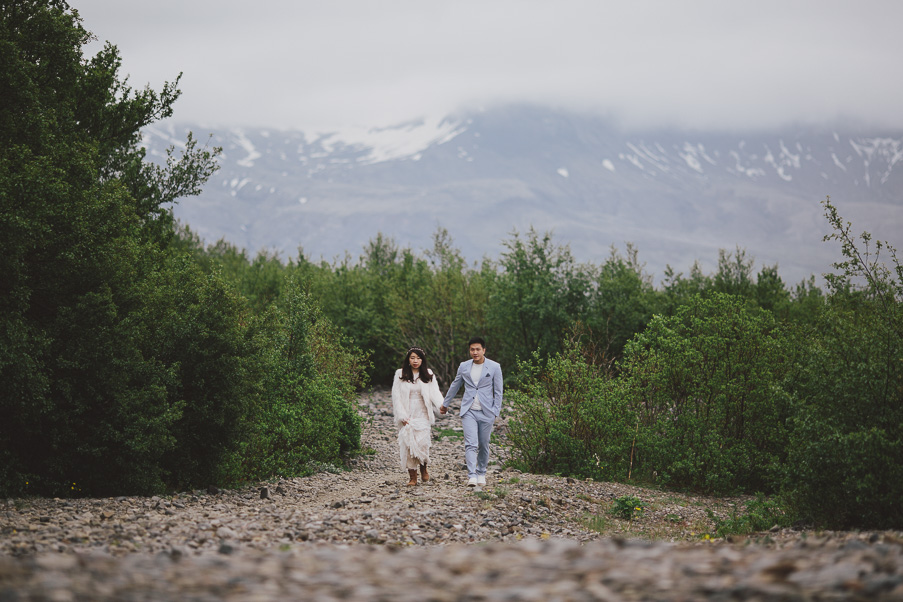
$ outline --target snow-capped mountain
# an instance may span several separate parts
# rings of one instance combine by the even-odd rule
[[[714,267],[720,249],[745,248],[759,267],[776,263],[789,283],[829,270],[840,250],[821,241],[828,228],[819,203],[828,195],[853,226],[899,246],[903,224],[903,132],[869,132],[846,128],[821,129],[805,128],[738,134],[662,130],[623,131],[601,118],[535,107],[512,106],[441,119],[416,121],[389,128],[314,133],[295,131],[245,130],[169,124],[144,130],[149,157],[162,157],[167,146],[180,143],[190,129],[200,141],[212,133],[211,144],[222,146],[221,167],[199,197],[182,200],[174,212],[210,243],[222,237],[249,250],[279,249],[286,258],[302,252],[314,259],[356,254],[379,232],[391,236],[401,245],[427,249],[438,225],[447,229],[468,259],[497,258],[512,230],[552,230],[558,243],[569,243],[577,259],[602,262],[612,247],[633,241],[649,271],[659,278],[666,264],[685,272],[697,258],[706,269]]]

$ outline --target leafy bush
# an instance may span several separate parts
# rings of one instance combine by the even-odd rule
[[[275,257],[261,255],[252,263],[224,242],[208,253],[189,233],[177,234],[169,206],[181,197],[195,194],[214,171],[217,150],[198,149],[190,134],[179,159],[170,151],[162,166],[147,163],[139,145],[141,127],[170,115],[179,93],[174,82],[165,84],[161,92],[132,90],[118,76],[120,61],[116,47],[107,44],[95,57],[82,58],[82,48],[93,38],[67,3],[41,1],[3,5],[0,32],[5,67],[0,72],[0,199],[0,434],[0,494],[99,495],[159,493],[167,489],[205,486],[221,478],[261,478],[278,471],[307,471],[313,462],[330,462],[358,448],[361,428],[353,399],[362,361],[311,302],[293,289],[283,310],[273,304],[284,297],[284,268]]]
[[[519,366],[523,379],[520,389],[506,393],[506,405],[511,414],[509,439],[514,465],[528,471],[597,478],[626,478],[629,467],[629,452],[631,431],[631,419],[624,404],[620,402],[616,383],[600,373],[600,369],[587,363],[576,345],[566,351],[555,355],[544,362],[536,352],[528,362],[521,362]]]
[[[309,295],[301,290],[298,284],[291,281],[285,285],[284,308],[271,307],[259,334],[269,346],[261,359],[262,380],[256,402],[250,412],[240,447],[223,468],[223,479],[233,483],[262,479],[273,475],[292,476],[305,473],[311,463],[335,463],[360,448],[361,421],[354,402],[355,388],[363,377],[363,365],[359,356],[321,313]]]
[[[709,298],[694,297],[689,305],[679,307],[673,317],[656,316],[645,330],[629,342],[622,367],[626,399],[639,423],[633,466],[640,476],[669,486],[721,493],[756,490],[774,490],[780,484],[788,434],[784,425],[790,414],[790,398],[782,387],[790,366],[791,348],[783,330],[767,312],[747,309],[742,299],[714,292]]]
[[[745,503],[745,512],[741,514],[734,513],[730,518],[720,518],[708,509],[709,518],[715,523],[715,534],[720,537],[725,537],[729,535],[744,535],[767,530],[775,526],[784,527],[791,525],[791,514],[785,511],[780,500],[768,499],[762,494],[758,493],[755,498]]]
[[[492,332],[492,340],[500,342],[494,347],[494,358],[506,365],[514,365],[518,358],[528,358],[537,350],[541,357],[547,357],[561,350],[562,336],[574,319],[585,314],[592,276],[585,266],[578,264],[567,247],[554,244],[549,233],[541,236],[531,228],[524,239],[515,232],[512,238],[503,242],[506,249],[499,264],[501,271],[493,281],[487,311],[487,319]]]
[[[241,436],[241,428],[254,388],[253,366],[260,351],[249,339],[246,325],[253,319],[247,304],[217,272],[205,275],[186,255],[173,254],[164,270],[148,279],[143,292],[144,306],[134,319],[144,327],[135,337],[140,341],[145,356],[168,368],[173,381],[167,390],[169,407],[178,408],[179,413],[168,428],[173,444],[160,459],[167,487],[182,490],[194,485],[214,483],[217,479],[220,465],[235,448]]]
[[[625,520],[632,520],[637,514],[641,514],[647,505],[635,496],[622,496],[614,499],[610,512],[615,517]]]
[[[903,398],[903,267],[897,262],[894,250],[883,243],[873,243],[867,232],[858,238],[852,236],[850,224],[843,222],[828,199],[825,203],[826,214],[835,231],[828,238],[840,241],[845,260],[835,265],[838,272],[827,276],[832,290],[827,310],[819,317],[802,358],[794,396],[799,400],[790,443],[786,487],[802,516],[822,525],[838,528],[899,528],[903,523]],[[879,253],[889,250],[894,266],[893,272],[884,265]]]
[[[178,367],[148,354],[143,335],[157,325],[146,322],[148,303],[143,295],[149,282],[170,269],[165,249],[173,220],[166,206],[181,196],[194,194],[214,170],[215,151],[198,150],[190,136],[180,159],[169,156],[164,168],[145,165],[139,143],[141,127],[169,115],[179,91],[169,82],[159,94],[148,88],[137,92],[118,79],[120,60],[115,47],[108,45],[90,59],[82,58],[82,47],[93,38],[65,2],[29,2],[4,5],[0,37],[4,60],[0,83],[4,101],[0,106],[0,297],[0,493],[21,494],[26,480],[31,492],[57,495],[72,494],[75,481],[83,493],[144,492],[159,490],[169,477],[161,459],[178,444],[173,429],[193,400],[179,394]]]

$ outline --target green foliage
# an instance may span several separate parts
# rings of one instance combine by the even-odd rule
[[[586,329],[578,334],[585,350],[592,350],[589,360],[594,364],[608,368],[621,356],[628,340],[644,329],[651,318],[658,303],[654,293],[651,276],[645,274],[636,249],[628,242],[626,257],[612,248],[610,256],[595,274],[595,286],[589,291],[587,312],[579,325]]]
[[[327,317],[349,337],[354,346],[368,351],[371,361],[367,374],[369,382],[387,384],[401,363],[397,349],[390,343],[396,335],[393,316],[389,298],[400,270],[399,262],[400,252],[395,242],[380,235],[370,241],[356,264],[347,256],[339,262],[332,264],[324,263],[317,266],[300,257],[296,271],[299,279],[305,282],[311,294],[318,302]]]
[[[625,520],[631,520],[643,512],[647,505],[635,496],[622,496],[614,499],[610,512],[615,517]]]
[[[829,304],[815,324],[815,335],[808,340],[796,383],[797,406],[787,468],[787,488],[802,515],[817,523],[837,528],[889,528],[903,525],[903,512],[898,501],[903,497],[903,301],[903,274],[892,247],[871,241],[867,233],[854,238],[849,224],[843,222],[828,199],[823,205],[835,233],[826,238],[840,242],[845,260],[834,265],[838,272],[827,277],[832,290]],[[880,251],[888,250],[895,268],[889,269],[881,262]]]
[[[169,405],[180,409],[180,416],[170,425],[169,433],[176,443],[161,459],[168,486],[184,490],[194,484],[215,482],[220,465],[228,454],[234,450],[241,434],[241,423],[248,411],[253,389],[253,371],[258,350],[250,339],[245,324],[252,319],[247,304],[217,272],[205,274],[186,255],[172,255],[164,268],[145,281],[142,295],[145,305],[131,317],[143,330],[135,336],[141,343],[145,356],[168,368],[172,383],[169,392]]]
[[[178,395],[177,367],[158,360],[146,346],[142,335],[152,327],[142,316],[150,308],[144,295],[149,281],[169,269],[164,240],[172,218],[163,204],[198,188],[213,170],[215,151],[198,150],[190,140],[180,159],[171,157],[166,167],[140,169],[139,128],[169,114],[178,94],[174,84],[165,84],[162,92],[132,90],[118,79],[119,58],[116,48],[108,45],[90,60],[82,60],[81,48],[91,37],[64,2],[23,2],[3,5],[0,30],[3,64],[0,74],[0,199],[0,338],[0,462],[0,488],[7,494],[19,493],[26,479],[37,493],[71,494],[74,480],[85,493],[144,492],[159,489],[168,477],[161,458],[180,444],[172,429],[193,399]]]
[[[194,261],[206,272],[219,271],[222,275],[250,304],[255,313],[263,313],[270,304],[277,301],[281,296],[284,282],[292,267],[284,265],[277,254],[262,250],[251,260],[244,249],[240,249],[224,240],[206,247],[199,237],[186,226],[180,226],[171,246],[191,255]]]
[[[762,493],[757,493],[754,499],[749,500],[744,504],[745,512],[741,514],[734,512],[729,518],[721,518],[715,515],[711,510],[707,510],[709,518],[715,523],[715,534],[719,537],[726,537],[730,535],[746,535],[767,530],[775,526],[782,527],[790,526],[792,522],[790,513],[786,512],[780,499],[768,499]]]
[[[756,287],[752,281],[753,259],[747,258],[745,250],[738,247],[735,253],[728,252],[723,249],[719,250],[718,269],[712,280],[712,287],[714,291],[743,298],[752,298]]]
[[[561,349],[562,336],[575,317],[585,315],[587,294],[591,287],[592,274],[583,266],[577,264],[568,247],[555,245],[549,234],[541,236],[531,228],[524,240],[516,231],[511,238],[503,243],[508,250],[503,253],[499,266],[501,270],[492,286],[487,315],[492,331],[492,340],[499,343],[489,345],[496,358],[512,366],[516,359],[529,357],[537,350],[545,358]]]
[[[513,465],[527,471],[557,474],[582,478],[627,478],[632,420],[620,398],[616,383],[601,373],[599,368],[587,363],[578,345],[543,361],[536,351],[529,360],[521,362],[519,369],[523,377],[520,389],[506,392],[506,404],[511,413],[509,437]]]
[[[217,149],[200,149],[190,134],[179,157],[170,150],[160,166],[148,163],[139,144],[141,127],[170,115],[179,93],[174,82],[165,84],[162,91],[133,91],[118,76],[120,61],[116,47],[107,44],[96,56],[84,59],[80,52],[91,36],[64,1],[6,3],[0,9],[0,96],[0,319],[0,494],[101,495],[148,493],[268,475],[267,471],[304,472],[319,463],[333,463],[359,447],[360,422],[352,399],[364,361],[308,298],[286,293],[285,267],[272,255],[260,254],[252,262],[225,242],[208,251],[189,231],[177,234],[169,207],[180,197],[196,194],[216,168]],[[238,470],[239,458],[250,463],[248,470]]]
[[[698,261],[693,264],[688,277],[684,277],[683,272],[677,272],[669,265],[665,268],[663,279],[663,313],[668,316],[673,315],[678,308],[686,304],[695,296],[704,295],[713,288],[712,278],[704,274]]]
[[[588,513],[582,518],[581,523],[589,530],[602,534],[606,533],[607,527],[607,522],[605,517],[601,515]]]
[[[262,479],[274,475],[290,476],[306,473],[311,462],[335,463],[359,450],[361,419],[355,408],[354,396],[363,374],[361,359],[331,323],[322,316],[318,307],[295,281],[285,283],[285,297],[281,307],[272,306],[264,317],[257,334],[267,346],[258,367],[262,376],[256,401],[248,415],[245,433],[239,448],[222,469],[224,481],[235,483]]]
[[[767,312],[748,310],[740,298],[713,292],[710,298],[695,297],[689,305],[680,307],[673,317],[654,317],[647,329],[628,344],[623,370],[627,400],[639,423],[633,470],[649,480],[656,476],[665,485],[721,493],[754,489],[773,490],[780,481],[788,434],[784,425],[790,414],[790,397],[781,387],[790,367],[791,346],[783,330]]]
[[[463,439],[464,436],[462,431],[459,430],[457,431],[453,429],[435,428],[433,431],[435,439],[438,441],[444,438],[459,439]]]
[[[416,345],[427,351],[430,367],[445,386],[453,379],[466,348],[466,344],[470,337],[486,331],[485,309],[488,301],[488,287],[481,272],[467,270],[459,249],[454,247],[446,230],[440,229],[435,233],[433,250],[426,253],[428,260],[417,259],[409,250],[405,250],[395,285],[389,294],[388,304],[392,315],[394,328],[390,341],[399,368],[407,348]]]

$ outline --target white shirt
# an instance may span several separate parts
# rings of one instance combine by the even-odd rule
[[[471,378],[475,385],[479,384],[480,377],[482,376],[483,368],[484,364],[482,363],[478,364],[474,362],[471,369]],[[479,397],[478,394],[475,398],[471,407],[475,410],[479,411],[483,409],[479,401]]]

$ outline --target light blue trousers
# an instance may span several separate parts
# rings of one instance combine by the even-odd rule
[[[465,460],[469,478],[486,475],[489,457],[489,444],[495,418],[491,411],[485,409],[478,411],[471,408],[462,417],[462,423],[465,446]]]

